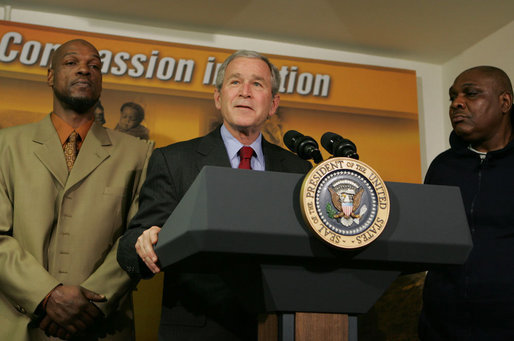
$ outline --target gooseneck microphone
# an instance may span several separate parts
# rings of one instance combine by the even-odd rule
[[[295,153],[301,158],[306,160],[313,159],[316,164],[320,163],[323,159],[318,144],[312,137],[306,136],[294,130],[290,130],[284,135],[283,139],[284,143],[291,151]]]
[[[354,143],[348,139],[346,139],[339,135],[335,133],[330,132],[326,132],[321,139],[321,143],[324,148],[331,154],[335,157],[346,157],[355,159],[359,160],[359,156],[357,153],[357,149]]]

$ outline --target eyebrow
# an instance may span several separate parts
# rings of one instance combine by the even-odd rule
[[[241,73],[233,73],[228,76],[228,79],[232,78],[236,78],[241,77]],[[260,76],[255,75],[251,75],[252,79],[257,80],[265,81],[265,78]]]
[[[468,82],[461,85],[464,87],[467,86],[478,86],[479,84],[475,82]]]
[[[68,52],[62,55],[62,59],[63,58],[67,56],[74,55],[78,55],[78,53],[74,51],[69,51],[71,52]],[[101,60],[100,56],[97,54],[91,54],[92,58],[95,58]]]
[[[475,86],[480,87],[480,84],[479,84],[475,82],[468,82],[461,85],[462,88],[467,87],[471,87],[469,86],[473,87]],[[456,91],[453,85],[452,85],[449,89],[450,92],[454,91],[455,93],[457,90]]]

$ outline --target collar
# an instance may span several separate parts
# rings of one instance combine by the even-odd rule
[[[51,113],[50,117],[59,137],[62,147],[64,145],[69,136],[74,130],[78,133],[81,138],[78,144],[78,150],[81,146],[86,137],[86,136],[95,120],[88,121],[80,126],[76,129],[73,128],[60,117],[54,113]]]
[[[225,146],[232,168],[238,168],[239,163],[239,159],[238,152],[244,145],[235,138],[226,128],[223,123],[220,129],[221,136]],[[256,154],[252,158],[252,169],[257,170],[265,170],[265,164],[263,152],[262,147],[262,134],[259,134],[258,138],[249,146],[253,148]]]
[[[476,151],[472,148],[471,148],[470,144],[462,139],[453,131],[452,131],[449,138],[450,146],[452,150],[460,154],[469,154],[467,153],[476,154],[480,154],[480,152]],[[514,140],[512,140],[502,149],[484,153],[487,157],[492,156],[496,156],[500,157],[506,153],[514,149]]]

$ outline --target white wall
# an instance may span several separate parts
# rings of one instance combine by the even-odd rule
[[[334,50],[277,42],[223,35],[181,31],[116,22],[46,13],[13,8],[8,11],[5,6],[0,8],[0,16],[10,12],[11,21],[86,31],[170,42],[234,49],[250,49],[265,53],[317,59],[391,67],[415,70],[417,74],[421,155],[423,176],[430,161],[440,152],[446,148],[447,132],[445,128],[446,112],[444,94],[441,90],[443,84],[442,75],[442,67],[438,65],[384,57],[346,52],[342,50]]]
[[[448,104],[448,88],[452,85],[455,78],[463,71],[474,66],[485,65],[489,65],[498,67],[505,71],[510,77],[512,82],[514,82],[514,20],[499,30],[477,43],[443,65],[442,71],[443,77],[443,96]],[[451,130],[451,125],[448,119],[445,122],[445,130],[448,134]]]

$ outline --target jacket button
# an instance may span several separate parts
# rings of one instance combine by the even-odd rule
[[[26,314],[26,310],[24,308],[17,304],[15,307],[20,313],[25,314]]]

